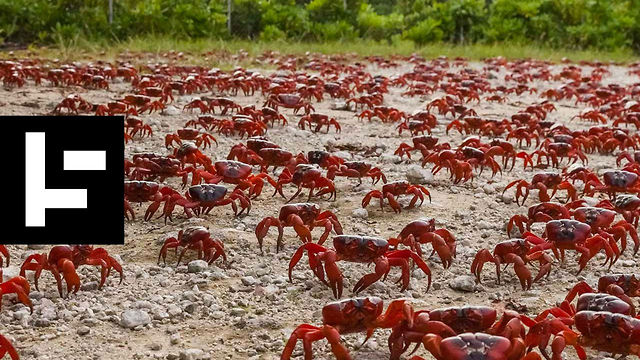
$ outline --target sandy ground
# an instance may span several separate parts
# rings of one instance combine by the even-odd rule
[[[216,208],[207,217],[187,219],[181,214],[166,226],[160,219],[145,223],[140,219],[126,222],[126,245],[107,247],[110,252],[119,256],[123,263],[127,279],[120,286],[114,276],[101,291],[96,289],[97,271],[85,267],[80,270],[84,289],[65,300],[58,296],[53,278],[48,272],[43,275],[39,291],[32,292],[35,308],[33,316],[5,297],[0,318],[0,332],[12,338],[23,359],[277,359],[288,336],[295,326],[301,323],[321,324],[320,308],[333,300],[330,290],[314,278],[304,259],[295,269],[292,284],[287,279],[288,262],[299,243],[291,227],[285,230],[285,251],[275,254],[276,229],[271,230],[265,241],[265,255],[260,254],[254,232],[255,225],[266,216],[276,216],[284,201],[281,197],[271,197],[272,188],[267,186],[247,217],[234,218],[230,207]],[[523,171],[520,162],[516,169],[493,178],[486,171],[472,182],[454,186],[443,171],[427,183],[433,202],[395,214],[387,206],[383,212],[375,204],[369,205],[367,218],[355,217],[352,211],[359,209],[362,197],[375,187],[368,180],[359,185],[354,179],[337,178],[337,201],[314,200],[323,208],[333,211],[342,223],[345,233],[387,237],[395,236],[408,222],[422,218],[436,218],[438,226],[448,228],[457,238],[458,254],[451,268],[444,271],[437,257],[428,259],[435,283],[427,293],[424,273],[414,272],[409,290],[402,293],[394,282],[400,272],[394,269],[387,282],[374,284],[361,295],[378,296],[386,301],[402,297],[410,299],[416,309],[428,309],[471,304],[517,309],[532,316],[561,300],[572,285],[583,279],[594,285],[598,277],[608,273],[601,260],[591,262],[580,278],[575,276],[577,269],[576,255],[570,254],[565,264],[554,263],[551,276],[534,285],[530,291],[522,291],[512,269],[506,270],[502,285],[495,284],[495,273],[490,265],[483,274],[484,282],[468,292],[453,289],[451,284],[470,274],[470,263],[479,248],[490,248],[506,238],[505,223],[513,214],[526,213],[527,207],[538,202],[534,191],[523,208],[512,202],[513,191],[501,194],[506,183],[519,178],[531,179],[532,170]],[[290,126],[269,128],[267,138],[295,153],[324,149],[333,144],[374,145],[382,150],[381,156],[366,159],[382,169],[390,181],[406,179],[407,170],[418,162],[394,157],[393,152],[401,142],[411,142],[408,134],[398,135],[393,125],[358,120],[353,111],[332,110],[333,99],[313,104],[317,111],[336,117],[342,126],[342,133],[313,133],[296,128],[298,117],[284,109]],[[223,240],[227,254],[233,262],[230,268],[212,266],[201,272],[188,274],[186,265],[175,267],[175,257],[169,256],[172,265],[158,266],[156,261],[162,242],[182,228],[195,224],[209,227],[213,235]],[[105,102],[129,92],[128,84],[112,84],[110,91],[28,85],[12,91],[0,88],[0,114],[47,114],[66,94],[77,93],[91,102]],[[137,152],[168,153],[163,138],[197,115],[170,110],[165,114],[143,115],[154,131],[154,137],[136,140],[126,146],[126,158]],[[346,335],[344,340],[356,359],[387,359],[389,354],[386,343],[389,331],[378,330],[373,338],[360,349],[364,334]],[[510,95],[505,104],[486,103],[470,104],[482,117],[506,118],[527,106],[542,100],[536,95]],[[400,97],[401,89],[393,88],[385,97],[385,104],[411,113],[442,93],[423,98]],[[549,118],[577,129],[588,127],[588,123],[568,120],[583,109],[570,101],[561,101]],[[356,281],[374,267],[343,262],[339,264],[345,275],[345,297],[349,297]],[[132,330],[120,326],[121,313],[129,309],[140,309],[150,314],[153,322]],[[215,135],[220,145],[204,152],[213,159],[223,159],[240,138]],[[31,249],[21,246],[10,246],[12,266],[4,272],[10,275],[29,253],[47,251],[48,247]],[[640,273],[639,262],[628,251],[612,269],[612,273]],[[640,79],[628,75],[626,68],[612,66],[604,83],[630,84]],[[457,146],[465,137],[455,132],[445,136],[444,128],[451,118],[439,116],[439,125],[433,134]],[[589,166],[599,171],[615,167],[614,156],[589,155]],[[325,341],[314,345],[314,359],[332,359]],[[371,73],[389,76],[411,70],[410,65],[393,70],[370,67]],[[233,99],[243,105],[262,105],[264,98],[239,96]],[[196,96],[178,96],[172,105],[180,109]],[[560,86],[561,82],[533,83],[528,85],[544,89]],[[589,351],[590,359],[602,359],[604,355]],[[141,217],[147,205],[136,207],[136,214]],[[577,359],[573,350],[567,350],[566,359]],[[178,180],[172,179],[166,182],[178,189]],[[429,353],[422,349],[417,353],[430,360]],[[294,187],[284,188],[287,195],[293,194]],[[293,354],[302,355],[300,344]],[[505,70],[493,82],[500,83]],[[314,230],[314,239],[320,235],[320,230]],[[480,69],[484,64],[469,64]]]

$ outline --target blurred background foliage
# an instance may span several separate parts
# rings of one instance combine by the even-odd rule
[[[108,0],[0,0],[0,41],[24,44],[41,44],[72,41],[77,39],[121,41],[133,37],[146,35],[167,36],[178,39],[193,38],[241,39],[315,41],[353,41],[364,39],[391,43],[398,40],[410,40],[419,45],[442,42],[460,44],[508,42],[518,44],[538,44],[549,47],[576,48],[591,48],[601,50],[628,49],[640,52],[640,0],[355,0],[232,0],[231,31],[227,29],[227,0],[114,0],[113,23],[108,22]]]

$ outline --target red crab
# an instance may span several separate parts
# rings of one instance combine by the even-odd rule
[[[212,115],[203,115],[201,114],[195,119],[190,120],[184,123],[184,128],[195,128],[202,127],[205,131],[210,131],[214,130],[220,126],[224,120],[217,118]]]
[[[197,216],[201,214],[208,214],[215,207],[231,204],[235,217],[241,215],[246,209],[247,215],[251,208],[251,201],[241,189],[236,188],[227,196],[228,190],[225,186],[212,184],[192,185],[186,192],[184,197],[168,203],[165,207],[165,212],[170,216],[175,205],[183,206],[185,210],[192,209]],[[239,202],[241,210],[238,214],[236,200]]]
[[[375,271],[362,277],[355,285],[353,290],[355,294],[361,292],[380,279],[386,278],[392,266],[402,268],[401,283],[401,292],[408,288],[410,279],[409,260],[411,260],[427,275],[428,281],[427,292],[431,285],[431,272],[428,266],[417,253],[410,250],[389,250],[390,245],[386,240],[367,236],[347,235],[340,235],[333,238],[334,249],[329,249],[317,244],[308,242],[299,247],[292,257],[289,266],[289,279],[292,280],[292,270],[302,257],[305,250],[309,257],[309,265],[319,279],[331,288],[335,297],[340,299],[343,289],[343,276],[336,263],[340,261],[345,261],[359,263],[375,263]]]
[[[372,110],[368,109],[365,110],[357,116],[360,119],[367,117],[370,122],[373,117],[377,117],[383,122],[396,122],[406,118],[407,116],[405,113],[395,108],[384,106],[374,106]]]
[[[526,324],[532,324],[533,321],[513,311],[505,311],[502,317],[497,321],[497,311],[491,307],[481,306],[464,306],[430,310],[432,311],[422,310],[414,312],[413,326],[408,326],[408,322],[404,322],[393,328],[389,341],[391,352],[390,360],[399,360],[402,353],[406,351],[411,343],[421,344],[430,339],[426,335],[438,335],[445,338],[467,333],[477,333],[481,332],[490,335],[507,337],[516,336],[522,339],[525,335],[525,329],[523,325],[523,319]],[[472,355],[478,356],[483,354],[479,352]]]
[[[217,140],[211,135],[205,132],[200,131],[196,129],[190,128],[183,128],[178,130],[173,134],[167,134],[165,137],[165,146],[168,148],[173,145],[174,141],[178,146],[182,145],[182,140],[187,140],[195,142],[196,147],[200,148],[201,144],[205,150],[207,147],[211,147],[211,142],[215,142],[217,146]]]
[[[431,196],[429,191],[424,187],[420,185],[413,185],[406,181],[395,181],[383,185],[382,190],[373,190],[366,194],[362,201],[362,207],[365,208],[367,207],[372,198],[379,198],[381,209],[384,210],[384,200],[387,199],[394,212],[400,213],[402,208],[396,199],[401,195],[414,195],[407,208],[412,208],[419,199],[421,203],[417,206],[421,206],[424,200],[424,195],[427,195],[431,202]]]
[[[201,170],[195,170],[192,181],[193,185],[198,184],[203,180],[207,183],[212,184],[216,184],[221,182],[237,185],[236,189],[244,190],[248,190],[248,195],[254,198],[261,194],[264,184],[264,178],[272,185],[276,187],[276,182],[266,173],[253,174],[251,166],[242,162],[231,160],[221,160],[214,163],[212,172]]]
[[[101,289],[113,269],[120,274],[120,284],[124,280],[124,274],[121,265],[112,257],[108,253],[104,248],[94,248],[88,245],[75,245],[73,246],[54,246],[49,253],[33,254],[27,257],[21,267],[20,272],[20,276],[25,277],[26,271],[35,271],[34,281],[35,287],[38,291],[38,282],[41,272],[44,270],[50,271],[56,280],[60,296],[63,296],[61,273],[67,285],[67,295],[73,290],[74,294],[80,289],[80,280],[76,270],[81,265],[101,266],[101,280],[98,288]]]
[[[522,179],[513,181],[507,185],[503,191],[503,195],[510,187],[516,186],[516,193],[515,197],[517,205],[523,205],[528,197],[530,189],[535,189],[539,190],[539,199],[543,202],[549,202],[558,190],[568,190],[568,199],[572,200],[572,201],[577,199],[577,191],[573,185],[564,179],[561,174],[549,172],[542,172],[534,175],[530,183]],[[549,189],[553,189],[551,195],[547,194]],[[522,203],[519,202],[520,197],[522,197]]]
[[[552,250],[556,258],[564,261],[564,252],[567,250],[574,250],[580,253],[581,256],[578,262],[580,266],[578,274],[585,268],[589,260],[595,256],[601,249],[605,249],[607,260],[608,261],[618,257],[620,253],[614,239],[605,239],[601,234],[592,235],[592,229],[589,225],[576,220],[570,220],[564,219],[550,221],[546,223],[543,238],[538,237],[530,232],[526,232],[522,235],[525,240],[535,245],[530,252],[535,252],[548,249]]]
[[[12,360],[19,360],[19,356],[16,349],[15,349],[11,343],[7,338],[0,334],[0,358],[3,358],[7,353],[11,359]]]
[[[606,311],[614,313],[635,316],[635,308],[632,303],[628,303],[617,296],[604,293],[584,293],[578,297],[576,305],[572,305],[571,301],[565,300],[558,306],[545,310],[536,317],[536,321],[540,322],[550,318],[550,315],[559,318],[572,318],[578,311]]]
[[[182,248],[177,260],[177,266],[180,262],[187,250],[194,250],[198,252],[198,259],[206,261],[211,264],[221,256],[225,264],[227,261],[223,243],[218,239],[212,239],[209,230],[202,226],[191,226],[179,231],[177,239],[173,236],[166,239],[160,251],[158,258],[158,264],[161,258],[166,265],[166,257],[168,249],[175,248],[177,254],[178,248]]]
[[[293,173],[287,168],[284,169],[279,177],[274,194],[279,193],[284,199],[283,185],[290,183],[298,186],[296,193],[286,201],[290,202],[300,194],[303,188],[310,188],[308,201],[314,196],[319,197],[326,194],[330,194],[328,200],[336,197],[336,191],[333,181],[330,180],[322,175],[321,171],[311,165],[305,164],[298,164]],[[315,195],[314,193],[314,189],[320,189]]]
[[[271,94],[267,99],[263,106],[267,106],[272,108],[277,111],[278,107],[282,107],[294,109],[294,114],[297,114],[300,109],[304,109],[306,116],[312,112],[310,111],[316,111],[311,104],[307,101],[306,101],[298,95],[292,94]]]
[[[265,139],[261,137],[251,137],[246,141],[246,145],[241,143],[234,145],[231,149],[227,157],[228,160],[237,160],[246,163],[258,163],[262,160],[257,154],[261,149],[266,148],[280,148],[280,146]]]
[[[266,124],[259,120],[255,120],[248,116],[242,115],[236,115],[230,120],[222,120],[218,126],[218,132],[228,136],[233,135],[237,132],[242,139],[246,134],[247,137],[260,136],[264,135],[267,130]]]
[[[461,134],[482,134],[487,135],[492,134],[499,135],[507,131],[511,131],[511,125],[507,120],[499,121],[483,119],[477,116],[466,116],[455,120],[454,120],[449,123],[446,128],[446,133],[447,135],[450,129],[454,128]]]
[[[567,330],[563,331],[559,334],[563,341],[559,342],[559,345],[554,347],[554,359],[560,359],[565,345],[580,346],[588,347],[593,349],[623,356],[623,358],[629,355],[640,356],[640,320],[627,315],[614,313],[603,311],[578,311],[573,318],[574,324],[577,331]],[[579,355],[581,360],[585,360],[587,358],[583,351]]]
[[[93,106],[91,110],[95,111],[95,116],[103,116],[107,115],[112,116],[118,114],[124,114],[128,116],[138,116],[138,112],[135,107],[130,106],[122,101],[111,101],[106,104],[102,104]]]
[[[164,87],[148,87],[142,88],[139,92],[139,94],[144,95],[151,97],[161,97],[160,102],[167,103],[173,101],[174,99],[172,92],[173,88],[169,85],[165,85]]]
[[[126,95],[121,101],[129,106],[136,107],[137,113],[141,114],[148,110],[150,114],[154,111],[163,110],[165,107],[164,103],[158,100],[153,100],[149,97],[144,95]]]
[[[429,123],[417,120],[408,120],[400,123],[396,128],[398,130],[398,134],[401,135],[403,130],[408,130],[413,137],[419,134],[424,134],[426,132],[431,135],[431,130],[433,127]]]
[[[487,151],[494,147],[498,147],[502,149],[502,154],[503,162],[502,167],[507,170],[509,159],[512,162],[510,170],[514,168],[516,159],[520,158],[523,159],[523,167],[525,170],[528,164],[533,168],[533,164],[529,155],[525,151],[517,152],[512,144],[507,141],[499,139],[493,139],[489,144],[482,143],[478,137],[473,136],[466,139],[459,147],[469,146]],[[500,151],[492,150],[498,153]]]
[[[640,249],[640,241],[635,227],[625,220],[620,220],[614,223],[616,212],[612,210],[598,207],[592,207],[584,206],[575,209],[572,213],[574,219],[585,223],[591,226],[593,233],[597,233],[605,237],[612,237],[616,242],[620,239],[621,243],[620,252],[622,253],[626,250],[627,244],[627,235],[630,236],[634,243],[634,256]]]
[[[274,109],[268,107],[264,107],[257,112],[262,116],[262,121],[266,124],[270,122],[272,127],[273,127],[276,121],[281,122],[283,126],[287,126],[288,122],[285,116]]]
[[[296,155],[282,148],[272,148],[268,147],[257,150],[257,157],[254,162],[261,166],[261,171],[266,172],[271,165],[274,171],[280,166],[283,166],[289,169],[294,169],[300,163],[306,163],[307,161],[302,153]]]
[[[144,123],[143,120],[136,116],[131,116],[126,117],[125,122],[125,132],[132,138],[138,133],[140,133],[140,137],[146,136],[151,137],[153,134],[152,129],[149,125]]]
[[[339,167],[346,162],[343,158],[333,155],[326,151],[318,150],[308,151],[306,161],[310,164],[314,164],[319,166],[324,169],[329,169],[333,166],[334,167]]]
[[[178,148],[174,149],[173,156],[179,160],[184,164],[187,163],[191,163],[195,167],[199,164],[203,165],[207,169],[212,169],[212,160],[207,156],[202,153],[194,143],[185,141]]]
[[[183,199],[179,193],[171,188],[154,182],[146,181],[124,181],[124,201],[125,217],[129,220],[135,220],[135,214],[129,202],[151,202],[145,213],[144,220],[149,222],[158,209],[161,203],[165,203],[162,215],[165,219],[165,224],[167,219],[171,220],[171,213],[166,212],[168,208],[173,208],[173,203],[178,200]],[[185,208],[185,213],[191,218],[190,210]]]
[[[187,110],[192,111],[194,110],[192,109],[199,109],[202,114],[210,112],[211,110],[205,101],[201,100],[203,99],[196,98],[187,104],[183,107],[183,111]]]
[[[540,165],[543,156],[546,160],[547,165],[551,164],[554,167],[559,167],[560,161],[564,158],[569,158],[569,164],[572,164],[580,160],[584,165],[589,161],[580,148],[574,146],[563,142],[554,142],[546,141],[542,143],[540,148],[532,153],[531,157],[538,155],[537,161],[537,165]]]
[[[423,135],[424,136],[416,136],[412,138],[412,145],[401,143],[394,153],[402,158],[405,153],[410,160],[411,158],[411,152],[417,150],[421,152],[423,159],[429,157],[432,153],[436,153],[445,150],[452,149],[449,143],[438,144],[439,139],[428,135],[427,136]]]
[[[85,112],[89,111],[94,107],[90,103],[78,95],[76,94],[69,95],[58,104],[54,107],[53,114],[60,114],[62,109],[66,109],[67,113],[73,113],[78,114],[79,111]]]
[[[282,241],[284,227],[292,227],[303,242],[312,242],[311,231],[315,226],[324,227],[324,232],[317,243],[322,245],[332,230],[338,235],[342,235],[342,227],[335,214],[330,211],[321,211],[319,205],[312,203],[300,203],[298,204],[289,204],[281,207],[278,218],[270,217],[265,217],[256,227],[255,232],[261,252],[263,254],[263,240],[271,226],[277,226],[279,234],[276,249],[277,253],[283,246]]]
[[[622,160],[627,160],[629,164],[640,164],[640,151],[635,151],[632,153],[627,152],[629,151],[622,151],[618,156],[616,160],[616,162],[617,166],[621,166]]]
[[[319,132],[323,126],[326,126],[328,134],[331,126],[334,126],[337,133],[341,132],[341,126],[335,118],[331,118],[327,115],[315,113],[302,116],[298,124],[298,127],[305,131],[305,125],[312,129],[312,124],[316,124],[315,129],[313,129],[313,132]]]
[[[325,305],[322,310],[323,325],[319,327],[306,324],[299,325],[292,333],[285,346],[281,356],[281,360],[290,360],[298,340],[302,340],[304,344],[304,353],[305,359],[311,359],[313,355],[312,350],[312,343],[326,338],[331,345],[332,353],[340,360],[352,360],[347,348],[340,342],[340,336],[345,334],[367,332],[367,339],[371,337],[375,329],[382,328],[391,328],[404,321],[412,322],[413,314],[412,307],[404,300],[395,300],[390,303],[386,311],[382,300],[377,297],[367,297],[342,300]]]
[[[431,243],[433,250],[432,254],[437,253],[440,258],[445,269],[450,267],[453,259],[456,255],[456,247],[455,238],[446,228],[436,229],[435,224],[435,219],[424,219],[411,222],[404,227],[396,238],[391,238],[388,240],[391,245],[397,247],[398,243],[408,246],[419,255],[422,256],[421,244]]]
[[[589,196],[593,196],[594,192],[603,192],[608,194],[611,198],[615,198],[617,192],[630,193],[640,193],[640,176],[633,172],[618,170],[611,170],[603,173],[603,184],[596,180],[592,180],[586,183],[584,193]]]
[[[232,100],[227,98],[219,97],[213,98],[209,98],[203,97],[203,100],[208,102],[208,107],[211,112],[215,114],[215,107],[220,107],[221,115],[225,115],[229,110],[234,111],[238,113],[242,111],[243,107]]]
[[[463,180],[468,180],[468,177],[473,177],[473,175],[465,174],[469,168],[475,168],[480,167],[481,174],[485,166],[491,167],[493,178],[498,172],[502,173],[502,169],[493,157],[497,155],[505,156],[503,148],[497,146],[486,149],[479,149],[468,146],[464,146],[454,151],[452,150],[444,150],[437,153],[433,153],[427,158],[423,159],[422,166],[424,166],[428,163],[432,163],[435,165],[432,170],[433,174],[437,174],[442,168],[447,168],[451,174],[451,178],[456,182]]]
[[[17,276],[9,279],[9,280],[2,282],[3,276],[2,278],[3,272],[0,268],[0,310],[2,305],[2,296],[6,294],[16,294],[18,301],[27,306],[31,309],[31,313],[33,313],[33,305],[30,299],[29,295],[30,291],[30,287],[28,281],[22,276]]]
[[[543,222],[545,223],[552,220],[567,219],[571,219],[571,213],[568,208],[561,204],[553,202],[543,202],[529,207],[527,216],[521,215],[515,215],[510,218],[507,227],[507,233],[510,238],[514,225],[518,227],[520,233],[525,233],[525,226],[527,231],[530,230],[532,224]]]
[[[423,341],[426,349],[438,360],[465,360],[469,359],[488,360],[541,360],[540,355],[534,352],[528,352],[523,339],[519,337],[519,334],[512,334],[511,338],[500,336],[491,335],[479,332],[480,333],[466,333],[443,339],[440,335],[432,334],[426,335]],[[424,360],[422,357],[416,356],[410,360]]]
[[[350,162],[345,162],[340,165],[330,165],[326,177],[332,180],[337,176],[354,177],[358,178],[358,183],[362,185],[362,177],[371,177],[373,185],[374,184],[381,180],[386,184],[387,180],[383,172],[378,168],[368,163],[360,161],[348,161]]]
[[[604,275],[599,278],[598,283],[597,290],[588,285],[584,280],[578,283],[570,290],[565,299],[565,301],[571,302],[578,295],[589,293],[603,293],[612,295],[617,297],[629,304],[632,309],[636,309],[631,297],[640,297],[640,277],[636,274],[619,274],[617,275]]]
[[[475,275],[477,283],[481,283],[481,274],[484,264],[488,262],[496,264],[497,282],[499,286],[501,279],[501,265],[507,266],[510,264],[514,264],[514,270],[524,290],[530,289],[532,284],[550,273],[552,258],[542,251],[533,251],[532,243],[524,239],[513,239],[498,243],[491,254],[487,249],[480,250],[476,255],[471,266],[471,272]],[[537,261],[539,265],[539,272],[533,280],[532,275],[527,266],[528,263]]]
[[[165,156],[161,156],[151,153],[143,153],[139,154],[133,154],[132,161],[125,165],[125,174],[130,174],[130,180],[142,180],[153,181],[157,178],[159,182],[163,182],[167,177],[182,177],[183,183],[187,183],[188,174],[193,172],[194,167],[183,167],[181,162],[177,159]]]
[[[595,206],[612,210],[622,215],[625,220],[629,223],[637,227],[640,216],[640,198],[634,195],[622,194],[624,195],[617,195],[615,199],[611,200],[603,200]]]

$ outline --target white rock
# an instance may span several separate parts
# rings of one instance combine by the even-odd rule
[[[87,326],[82,326],[78,328],[76,332],[77,332],[77,334],[82,336],[85,335],[89,334],[91,331],[91,329]]]
[[[334,152],[333,155],[339,157],[348,161],[349,160],[352,158],[352,154],[346,151],[336,151],[338,152]]]
[[[204,351],[200,349],[187,349],[179,352],[179,359],[182,360],[199,360],[204,358]]]
[[[145,311],[134,309],[125,310],[121,315],[120,321],[120,325],[125,328],[132,329],[138,326],[143,326],[148,324],[151,322],[151,318],[147,312]]]
[[[423,168],[417,165],[411,165],[408,169],[405,175],[408,181],[413,184],[425,184],[429,183],[433,181],[433,175],[430,171]]]
[[[464,276],[459,276],[453,279],[449,282],[449,286],[454,290],[458,291],[471,292],[475,289],[475,281],[474,277],[466,275],[462,275]]]
[[[161,114],[167,116],[173,116],[180,115],[181,113],[180,109],[172,105],[168,105],[165,109],[162,110]]]
[[[241,280],[242,284],[246,286],[251,286],[255,285],[259,283],[259,280],[256,279],[252,276],[245,276],[241,278]]]
[[[366,219],[368,218],[368,213],[367,209],[363,208],[358,208],[352,211],[352,216],[357,218]]]
[[[206,261],[202,260],[194,260],[188,263],[188,272],[191,273],[198,273],[202,272],[208,268],[208,264]]]
[[[494,193],[495,191],[495,187],[491,184],[488,183],[484,185],[483,188],[484,193],[489,195]]]
[[[19,276],[20,272],[20,267],[16,266],[8,266],[10,267],[6,267],[2,268],[2,282],[5,282],[14,277]]]
[[[391,164],[391,163],[396,164],[398,164],[402,162],[402,160],[399,156],[390,154],[383,154],[380,156],[380,160],[384,163]]]
[[[346,102],[342,101],[336,101],[331,104],[331,109],[334,110],[349,110],[349,107],[348,107]]]

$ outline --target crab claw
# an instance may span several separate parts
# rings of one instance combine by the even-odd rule
[[[3,358],[6,353],[10,356],[11,360],[19,360],[19,356],[16,350],[13,346],[9,341],[9,340],[2,335],[0,335],[0,358]]]

